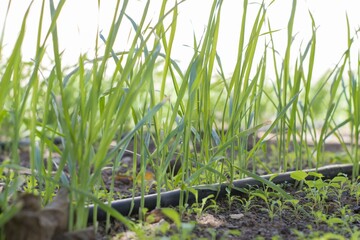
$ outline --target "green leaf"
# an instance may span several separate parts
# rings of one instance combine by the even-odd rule
[[[181,218],[178,212],[175,210],[171,208],[164,208],[160,210],[162,211],[162,213],[172,220],[179,229],[181,226]]]
[[[251,195],[254,196],[261,198],[261,199],[267,203],[268,202],[268,198],[266,196],[263,192],[258,191],[256,192],[252,192]]]
[[[308,174],[309,176],[313,176],[317,178],[321,178],[320,179],[324,177],[324,175],[320,173],[314,172],[309,172]]]
[[[333,183],[342,183],[342,184],[348,181],[349,179],[347,177],[341,176],[337,176],[335,177],[330,181]]]
[[[342,224],[345,222],[341,219],[336,217],[332,217],[328,219],[327,223],[331,225],[336,224]]]
[[[307,179],[305,178],[309,175],[305,172],[300,170],[298,171],[292,172],[290,175],[291,178],[298,181],[303,181]]]

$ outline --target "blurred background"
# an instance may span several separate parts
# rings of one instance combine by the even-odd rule
[[[292,58],[298,57],[296,53],[300,47],[304,49],[311,37],[312,31],[310,12],[312,14],[317,28],[317,50],[314,71],[314,79],[318,78],[327,70],[333,68],[340,59],[347,47],[347,33],[346,14],[349,18],[351,34],[355,36],[355,32],[360,26],[360,16],[358,12],[360,5],[359,0],[329,0],[325,1],[307,0],[297,1],[296,17],[293,32],[297,34],[294,39]],[[88,58],[94,58],[96,40],[99,40],[99,48],[105,44],[99,39],[98,31],[106,37],[113,17],[117,0],[98,1],[94,0],[77,0],[75,1],[66,1],[58,22],[58,33],[63,65],[72,65],[77,63],[80,54],[86,54]],[[199,42],[206,26],[212,2],[208,0],[188,0],[180,4],[178,23],[172,55],[173,59],[179,61],[179,66],[186,66],[192,55],[192,50],[194,35]],[[225,0],[222,10],[219,42],[217,47],[226,75],[230,76],[236,62],[238,41],[242,15],[243,1],[233,0]],[[284,55],[287,38],[287,25],[293,1],[285,0],[277,0],[273,1],[265,1],[268,11],[267,18],[272,30],[279,30],[273,34],[275,45],[280,57]],[[12,50],[16,38],[19,32],[24,14],[31,1],[27,0],[12,1],[10,7],[4,33],[2,58],[6,58]],[[25,41],[22,48],[24,60],[31,60],[35,55],[37,31],[42,1],[36,0],[32,4],[27,24]],[[134,33],[130,21],[126,20],[120,29],[114,51],[124,51],[129,45],[129,34]],[[140,21],[146,1],[129,1],[126,12],[136,23]],[[250,1],[246,32],[249,34],[261,1]],[[150,8],[147,21],[156,24],[161,1],[150,1]],[[10,0],[1,0],[0,5],[0,30],[3,29],[5,17]],[[45,10],[46,11],[45,26],[49,26],[50,14],[47,0]],[[50,44],[48,48],[47,62],[51,63],[52,53]],[[353,47],[359,49],[359,39],[355,37]],[[168,0],[167,9],[173,7],[176,1]],[[268,35],[264,35],[263,39],[264,43],[270,41]],[[357,60],[353,59],[352,63],[357,65]],[[170,16],[165,22],[172,21]],[[259,50],[259,57],[264,53]],[[43,39],[46,33],[44,28]],[[264,33],[269,29],[263,29]]]

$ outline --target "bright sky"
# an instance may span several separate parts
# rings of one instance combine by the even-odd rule
[[[336,64],[347,47],[346,13],[348,14],[351,25],[351,34],[355,35],[355,30],[360,27],[360,0],[329,0],[325,1],[311,0],[299,0],[295,20],[294,33],[298,33],[294,45],[292,55],[297,58],[300,42],[304,47],[311,38],[311,23],[309,15],[309,10],[313,14],[317,27],[317,50],[315,70],[315,77],[319,75]],[[117,0],[102,0],[100,9],[98,9],[97,0],[68,0],[65,4],[58,23],[58,29],[60,45],[60,51],[64,51],[62,62],[66,65],[75,64],[81,52],[93,57],[97,27],[106,36],[108,32]],[[206,25],[212,1],[208,0],[188,0],[179,7],[178,26],[172,58],[182,62],[181,66],[185,66],[192,53],[191,49],[184,45],[192,45],[194,32],[199,40]],[[242,1],[236,0],[225,0],[223,5],[218,50],[226,73],[230,74],[236,62],[237,49],[242,13]],[[272,29],[282,30],[274,34],[276,48],[282,55],[285,50],[287,32],[286,27],[290,12],[292,1],[286,0],[276,0],[274,4],[268,8],[268,16]],[[6,26],[4,42],[5,46],[3,54],[8,57],[20,29],[22,18],[31,0],[16,0],[12,2]],[[41,4],[41,0],[35,0],[28,19],[25,43],[23,47],[23,56],[25,61],[29,60],[34,57],[38,21]],[[114,50],[119,51],[126,49],[126,46],[130,25],[125,19],[126,24],[121,27]],[[126,13],[136,20],[140,19],[145,0],[131,0]],[[3,28],[6,10],[9,0],[0,0],[0,30]],[[153,0],[151,5],[149,17],[155,22],[161,1]],[[259,5],[252,3],[249,7],[249,24],[254,19]],[[360,45],[357,38],[354,49],[354,57],[357,57]],[[48,23],[50,12],[47,4],[45,24]],[[173,4],[175,0],[169,0],[169,7]],[[49,54],[51,59],[51,52],[49,47]],[[250,26],[246,29],[250,32]]]

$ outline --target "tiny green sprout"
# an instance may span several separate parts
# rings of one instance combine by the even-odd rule
[[[326,233],[320,238],[318,239],[332,239],[341,240],[345,240],[345,237],[341,235],[332,233]]]
[[[259,197],[261,199],[267,204],[268,204],[268,198],[264,192],[264,191],[257,190],[252,193],[250,194],[255,197]]]
[[[291,207],[293,209],[294,213],[294,214],[296,217],[299,216],[299,212],[300,212],[302,207],[299,203],[299,200],[297,199],[288,199],[290,200],[285,200],[285,204],[290,205],[289,207]]]
[[[308,185],[309,188],[314,188],[318,190],[320,190],[328,186],[329,186],[329,184],[320,179],[318,179],[314,181],[308,181],[304,182]]]
[[[39,191],[37,190],[38,182],[35,178],[31,177],[26,177],[26,185],[24,187],[25,192],[32,193],[33,193],[37,195],[39,194]]]
[[[198,203],[194,203],[192,207],[192,209],[198,214],[196,215],[201,215],[203,212],[205,210],[212,207],[214,205],[212,205],[205,207],[207,203],[207,201],[211,199],[212,198],[214,198],[214,195],[212,194],[202,199],[202,201],[200,205]]]
[[[349,215],[351,215],[351,210],[350,210],[348,205],[344,205],[346,206],[340,208],[339,210],[340,214],[343,218],[348,218]]]
[[[242,208],[243,206],[244,212],[249,212],[252,207],[254,207],[254,205],[252,201],[252,199],[255,197],[253,196],[249,196],[248,200],[247,198],[237,198],[237,199],[241,204]]]
[[[96,193],[97,193],[97,197],[102,200],[107,200],[109,194],[108,194],[107,190],[102,189],[98,189]]]
[[[351,181],[347,177],[339,175],[340,176],[337,176],[331,180],[330,179],[329,185],[332,189],[337,198],[337,200],[340,206],[342,206],[342,202],[341,199],[343,194],[346,190],[351,189]]]
[[[273,208],[274,213],[276,208],[278,213],[281,216],[286,207],[286,206],[282,201],[278,199],[279,200],[272,201],[271,206],[271,208]]]
[[[236,229],[230,229],[226,231],[225,236],[229,236],[230,234],[230,236],[239,237],[241,236],[241,231]]]
[[[214,213],[217,213],[220,207],[219,206],[216,201],[217,200],[211,199],[209,199],[211,203],[212,204],[207,205],[204,209],[204,211],[209,210],[207,209],[212,209],[216,212]]]
[[[339,188],[343,188],[347,183],[349,183],[350,180],[346,177],[344,176],[338,176],[334,177],[330,182],[330,185],[333,187]]]
[[[321,211],[315,211],[314,213],[313,211],[313,216],[316,218],[314,219],[317,226],[320,226],[318,225],[322,222],[326,222],[327,220],[327,216]]]
[[[329,217],[331,218],[327,219],[326,223],[330,226],[332,226],[336,224],[344,224],[344,220],[340,219],[342,218],[333,217]]]

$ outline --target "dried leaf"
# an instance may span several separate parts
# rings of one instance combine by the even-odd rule
[[[197,218],[197,222],[202,225],[208,225],[212,227],[219,227],[224,224],[223,221],[215,217],[211,214],[210,214],[204,213],[206,214],[203,214],[199,217]]]
[[[21,203],[22,207],[20,211],[11,219],[5,225],[5,235],[7,240],[44,240],[59,239],[59,236],[63,236],[61,239],[91,239],[87,236],[88,232],[84,233],[82,238],[77,237],[73,238],[63,238],[66,236],[73,233],[66,233],[67,229],[69,214],[69,208],[68,189],[60,189],[54,201],[41,210],[41,202],[39,197],[31,194],[24,194],[19,196],[17,203]],[[93,230],[92,233],[94,235]]]
[[[133,180],[132,176],[124,175],[120,174],[116,174],[118,175],[115,175],[115,180],[117,180],[123,183],[124,184],[129,185],[132,181]]]
[[[49,204],[41,211],[41,216],[40,214],[41,219],[43,222],[47,221],[51,221],[55,228],[54,229],[54,234],[59,234],[67,231],[68,222],[69,214],[69,205],[68,190],[64,188],[60,189],[55,198],[53,202]]]
[[[164,219],[165,217],[166,216],[162,213],[161,209],[155,209],[147,213],[145,219],[147,223],[156,223]]]

